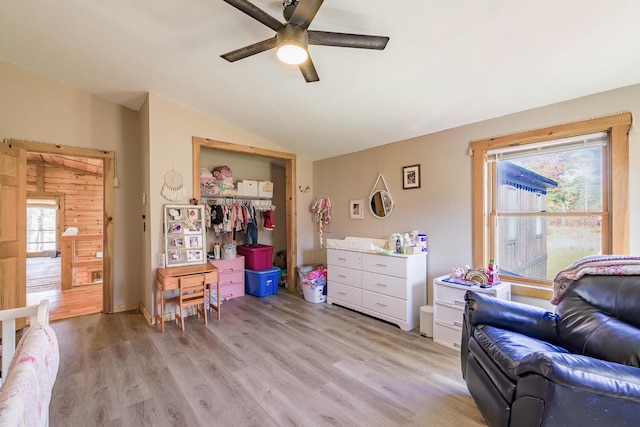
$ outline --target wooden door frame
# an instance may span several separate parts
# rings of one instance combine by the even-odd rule
[[[195,198],[200,200],[200,188],[201,148],[207,148],[236,153],[259,156],[281,160],[285,162],[285,183],[286,233],[287,269],[290,279],[294,274],[297,258],[297,207],[295,187],[296,183],[296,154],[230,143],[193,136],[192,140],[193,158],[193,193]],[[289,279],[287,287],[292,291],[296,291],[297,281]]]
[[[13,146],[21,148],[28,152],[44,153],[57,155],[93,158],[103,159],[103,313],[114,313],[113,282],[114,227],[114,195],[113,184],[115,173],[115,152],[80,147],[62,146],[64,145],[18,140],[6,140]]]

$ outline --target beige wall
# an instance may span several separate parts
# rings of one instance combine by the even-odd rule
[[[116,308],[138,302],[140,298],[140,267],[142,259],[140,255],[141,240],[130,238],[137,235],[140,226],[139,213],[135,208],[141,188],[139,172],[138,129],[138,113],[55,81],[5,62],[0,62],[0,139],[11,138],[81,147],[116,152],[117,172],[120,183],[119,188],[114,189],[114,303]]]
[[[429,240],[428,275],[430,284],[435,277],[449,273],[452,266],[472,263],[471,231],[471,159],[467,153],[469,141],[630,110],[640,118],[640,85],[633,86],[465,126],[335,158],[314,162],[314,193],[332,196],[333,220],[328,238],[341,238],[349,236],[385,237],[394,232],[403,232],[415,229],[427,232]],[[348,205],[350,199],[367,199],[375,182],[378,172],[383,172],[396,204],[395,211],[387,220],[374,219],[367,210],[364,220],[349,220]],[[631,253],[640,254],[640,193],[636,188],[640,178],[640,135],[637,131],[630,133],[630,229]],[[420,189],[402,190],[401,166],[421,164],[422,185]],[[325,255],[314,238],[314,259],[325,263]]]

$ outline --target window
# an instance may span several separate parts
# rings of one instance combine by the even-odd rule
[[[491,139],[472,142],[474,192],[473,231],[474,266],[486,266],[489,259],[495,259],[504,278],[517,284],[513,293],[546,298],[550,297],[551,281],[560,270],[587,255],[628,252],[628,141],[627,134],[631,121],[630,112]]]
[[[27,200],[27,253],[39,253],[56,250],[57,210],[57,200],[46,200]]]

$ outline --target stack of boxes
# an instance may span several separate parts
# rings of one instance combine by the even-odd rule
[[[245,293],[251,295],[259,297],[263,297],[268,295],[277,294],[280,274],[280,268],[272,266],[273,254],[273,246],[257,244],[258,245],[247,245],[237,246],[237,254],[245,257]]]

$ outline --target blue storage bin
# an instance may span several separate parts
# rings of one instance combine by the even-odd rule
[[[281,268],[277,267],[273,267],[265,270],[253,270],[245,269],[245,293],[251,295],[259,297],[263,297],[268,295],[277,294]]]

